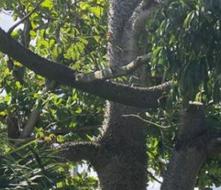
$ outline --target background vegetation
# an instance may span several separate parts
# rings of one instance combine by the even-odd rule
[[[3,54],[0,54],[0,87],[1,91],[0,106],[1,153],[0,162],[0,189],[94,189],[98,188],[98,182],[96,177],[89,176],[87,172],[72,174],[76,167],[76,163],[57,163],[56,151],[49,147],[49,144],[63,143],[74,140],[85,140],[90,141],[98,136],[103,117],[104,100],[77,90],[57,85],[56,82],[46,80]],[[154,180],[153,176],[162,176],[172,152],[175,141],[175,135],[179,121],[181,108],[191,101],[201,102],[206,105],[206,116],[209,120],[210,130],[221,130],[221,107],[220,103],[221,97],[221,4],[218,0],[209,1],[205,0],[170,0],[163,3],[160,8],[153,12],[151,17],[146,24],[146,29],[143,33],[138,43],[143,48],[143,53],[150,52],[150,60],[146,64],[147,74],[150,78],[152,84],[157,84],[162,81],[173,80],[176,84],[166,96],[167,100],[166,106],[160,108],[156,111],[149,110],[142,119],[147,125],[148,129],[147,142],[148,149],[147,153],[148,157],[149,180]],[[106,68],[108,64],[106,50],[109,37],[107,30],[107,15],[108,3],[104,0],[72,1],[53,0],[45,0],[36,8],[38,1],[18,0],[0,0],[0,6],[1,10],[11,11],[15,20],[23,17],[35,9],[34,13],[23,23],[24,29],[13,29],[12,36],[23,44],[28,46],[34,52],[46,58],[57,61],[83,73],[87,73]],[[201,189],[208,186],[221,186],[221,161],[219,156],[208,160],[200,172],[197,185]],[[39,111],[40,117],[36,123],[32,138],[25,142],[15,142],[8,138],[8,122],[17,121],[19,130],[23,128],[33,110]],[[25,31],[26,27],[29,27],[28,40]],[[122,77],[116,80],[127,80],[127,77]],[[53,85],[47,91],[48,85]]]

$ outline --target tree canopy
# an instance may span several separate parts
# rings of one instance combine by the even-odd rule
[[[79,173],[75,171],[81,160],[89,160],[89,168],[98,165],[93,162],[102,143],[98,139],[103,135],[102,122],[106,117],[104,106],[106,100],[143,109],[135,114],[126,114],[122,117],[134,118],[145,125],[145,141],[147,166],[142,166],[147,169],[148,181],[153,181],[165,176],[166,168],[175,150],[186,149],[194,144],[200,147],[205,145],[207,153],[206,160],[198,173],[195,186],[201,189],[208,187],[221,185],[220,151],[221,123],[221,61],[221,3],[217,0],[169,0],[156,3],[151,0],[147,2],[142,10],[154,6],[144,24],[135,43],[139,50],[135,59],[128,62],[121,58],[126,64],[110,65],[111,59],[108,53],[109,43],[114,50],[121,52],[121,47],[114,47],[114,34],[107,29],[110,18],[108,11],[111,3],[105,0],[72,1],[50,0],[33,1],[23,0],[0,0],[0,10],[8,12],[14,17],[15,23],[8,31],[4,31],[0,28],[0,127],[1,134],[0,175],[0,189],[98,189],[100,176],[90,176],[88,172]],[[192,127],[198,120],[206,126],[194,140],[186,139],[191,143],[183,145],[183,138],[192,133]],[[179,127],[185,124],[190,127],[185,135]],[[197,113],[195,122],[195,113],[190,104],[197,105]],[[74,150],[68,148],[78,144],[78,148]],[[139,77],[145,78],[144,83],[140,83]],[[66,150],[61,153],[58,147],[62,147]],[[189,112],[191,119],[185,119]],[[183,118],[183,110],[188,112]],[[122,52],[127,50],[124,46]],[[103,148],[111,149],[111,146]]]

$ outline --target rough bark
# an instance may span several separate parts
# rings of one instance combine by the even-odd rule
[[[133,87],[108,81],[100,80],[93,81],[89,82],[76,81],[76,75],[75,71],[71,69],[64,65],[51,61],[39,56],[26,48],[14,40],[9,36],[0,28],[0,51],[8,55],[36,73],[50,80],[55,81],[61,84],[73,87],[78,89],[98,96],[109,100],[127,105],[139,107],[143,108],[146,107],[153,107],[155,108],[159,106],[158,100],[162,95],[163,91],[170,89],[172,83],[166,83],[162,85],[151,88],[145,88]],[[130,61],[134,60],[136,58],[134,57]],[[122,65],[126,64],[121,63]]]
[[[116,102],[107,102],[106,115],[103,127],[103,133],[100,138],[96,143],[67,143],[61,146],[60,154],[64,158],[75,162],[84,159],[90,162],[95,168],[98,173],[102,190],[142,190],[146,189],[147,170],[146,145],[146,131],[143,122],[136,117],[124,117],[124,115],[133,115],[144,110],[140,108],[158,108],[158,100],[161,96],[163,91],[170,88],[171,83],[166,83],[153,88],[139,87],[131,87],[126,84],[119,84],[104,80],[134,72],[137,67],[136,57],[139,60],[138,48],[136,42],[137,37],[142,29],[144,21],[149,14],[151,9],[155,3],[154,0],[143,1],[139,0],[110,0],[109,23],[109,36],[108,53],[110,60],[110,68],[87,76],[78,75],[72,70],[65,66],[40,57],[21,45],[0,29],[0,51],[7,54],[35,72],[51,80],[55,80],[62,84],[67,85]],[[204,162],[210,154],[216,154],[221,152],[220,146],[221,142],[220,135],[210,139],[205,124],[205,119],[203,107],[199,105],[191,105],[182,116],[182,121],[173,155],[168,166],[161,189],[164,190],[193,190],[195,185],[198,173]],[[8,116],[7,121],[9,138],[17,138],[20,136],[16,118]],[[31,116],[21,136],[26,137],[30,135],[37,120],[39,114],[36,110]],[[140,78],[140,84],[145,84]],[[94,81],[95,74],[97,77]],[[131,107],[135,106],[139,108]]]
[[[145,1],[139,0],[110,0],[109,19],[109,36],[108,52],[110,64],[110,68],[87,75],[79,75],[69,68],[63,65],[45,59],[35,54],[19,44],[3,31],[0,28],[0,50],[9,55],[37,73],[51,80],[55,80],[62,84],[67,85],[110,100],[115,102],[108,102],[106,108],[106,114],[101,136],[96,143],[92,143],[84,142],[80,143],[72,142],[62,145],[59,153],[63,161],[69,160],[75,162],[84,159],[90,162],[94,167],[98,174],[102,190],[142,190],[146,189],[147,179],[146,135],[144,124],[138,117],[124,117],[124,115],[132,115],[145,111],[141,108],[155,108],[159,106],[158,100],[161,96],[163,91],[170,88],[171,83],[167,83],[152,88],[142,87],[131,87],[126,84],[119,84],[104,80],[134,72],[140,64],[139,51],[136,42],[145,20],[148,16],[152,8],[155,4],[154,0]],[[220,151],[220,147],[221,141],[219,136],[210,139],[205,124],[205,117],[202,105],[190,105],[190,107],[184,112],[175,148],[163,181],[161,190],[193,190],[195,185],[198,173],[204,162],[210,154],[215,154]],[[27,123],[25,128],[21,137],[26,137],[30,135],[37,120],[38,112],[32,112],[30,119]],[[14,119],[7,119],[9,127],[8,132],[10,138],[18,138],[20,135]],[[140,78],[139,83],[144,84],[143,77],[136,75]],[[140,108],[131,107],[135,106]]]
[[[87,142],[68,142],[70,143],[66,143],[56,149],[60,150],[59,151],[59,158],[58,156],[59,161],[70,161],[77,162],[82,160],[86,160],[94,164],[95,160],[99,150],[99,145],[95,143]]]
[[[83,158],[89,161],[94,167],[98,174],[102,190],[142,190],[146,189],[147,172],[146,141],[146,130],[142,121],[135,117],[124,117],[124,115],[133,114],[144,111],[143,109],[123,105],[117,103],[107,102],[106,113],[103,128],[102,127],[103,132],[101,136],[97,141],[92,156],[84,155],[89,151],[87,147],[91,147],[91,145],[87,146],[84,143],[80,145],[80,149],[74,145],[69,144],[66,148],[62,146],[62,154],[70,160],[75,161]],[[130,20],[141,1],[139,0],[114,0],[110,2],[109,25],[109,32],[111,35],[108,47],[108,52],[110,60],[110,64],[111,68],[119,67],[127,64],[137,57],[136,37],[132,26],[129,25]],[[126,100],[129,94],[121,95]],[[80,155],[80,158],[77,158],[73,155]],[[150,100],[155,96],[153,93]],[[149,107],[145,104],[145,108]]]
[[[107,110],[107,123],[105,124],[106,128],[102,137],[100,140],[101,148],[101,154],[106,154],[108,158],[105,163],[103,163],[97,167],[97,171],[102,189],[107,190],[135,190],[144,190],[146,187],[146,178],[147,180],[146,171],[147,162],[146,155],[146,131],[144,126],[142,122],[138,119],[123,117],[123,114],[127,114],[136,113],[142,110],[131,107],[127,107],[119,104],[113,103],[108,103]]]
[[[184,113],[181,117],[182,121],[178,134],[178,138],[176,144],[173,154],[167,169],[161,189],[164,190],[193,190],[195,185],[198,173],[200,169],[205,161],[207,157],[207,151],[206,146],[208,138],[208,134],[206,128],[205,116],[202,105],[191,105]]]
[[[106,161],[96,167],[98,174],[102,190],[142,190],[146,189],[146,181],[147,177],[146,172],[147,161],[146,156],[146,131],[143,123],[136,118],[122,117],[126,114],[135,114],[144,110],[120,104],[109,102],[106,108],[106,119],[104,123],[103,134],[99,142],[101,146],[101,154],[106,154]],[[108,52],[110,60],[110,67],[115,68],[126,64],[132,60],[137,56],[137,49],[135,36],[131,35],[131,27],[127,25],[131,17],[141,1],[139,0],[110,0],[109,23],[109,32],[110,36],[108,48]],[[124,33],[126,29],[128,33]]]

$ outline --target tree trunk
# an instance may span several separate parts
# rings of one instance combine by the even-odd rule
[[[175,149],[173,153],[172,159],[170,161],[168,168],[164,177],[164,181],[161,188],[163,190],[193,190],[195,185],[198,173],[203,164],[206,160],[207,156],[206,146],[207,140],[207,133],[205,121],[205,117],[203,109],[203,106],[199,105],[191,105],[184,113],[181,118],[182,120],[178,135],[178,139],[176,143]]]
[[[106,116],[103,128],[103,134],[100,140],[101,148],[101,154],[106,154],[107,156],[106,162],[98,165],[97,170],[100,181],[101,187],[104,190],[142,190],[146,189],[146,182],[147,178],[146,173],[146,143],[145,141],[146,137],[145,128],[142,122],[135,118],[134,118],[124,116],[130,114],[135,114],[144,110],[115,103],[109,102],[108,101],[106,109]],[[135,41],[132,35],[127,40],[128,35],[124,33],[126,27],[131,27],[127,25],[135,9],[139,4],[141,0],[113,0],[110,2],[109,21],[109,34],[110,36],[108,48],[108,52],[110,60],[110,65],[112,68],[121,66],[126,64],[133,60],[137,55],[137,49]]]
[[[100,141],[101,145],[101,153],[103,156],[106,152],[107,157],[106,162],[100,166],[97,170],[100,181],[101,186],[103,190],[144,190],[146,187],[146,149],[145,142],[146,136],[145,129],[141,122],[137,119],[124,117],[123,114],[137,113],[139,110],[131,107],[127,107],[119,104],[110,103],[108,107],[109,117],[107,122],[108,126],[102,137]]]

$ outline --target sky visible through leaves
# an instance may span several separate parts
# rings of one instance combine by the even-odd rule
[[[14,22],[11,16],[10,12],[0,12],[0,27],[6,31],[12,26],[15,21]],[[149,185],[148,190],[159,190],[160,188],[160,184],[156,182],[151,182],[153,183],[149,183]],[[213,188],[213,190],[221,190],[221,186],[220,188]],[[21,25],[17,27],[22,27],[22,25]]]

